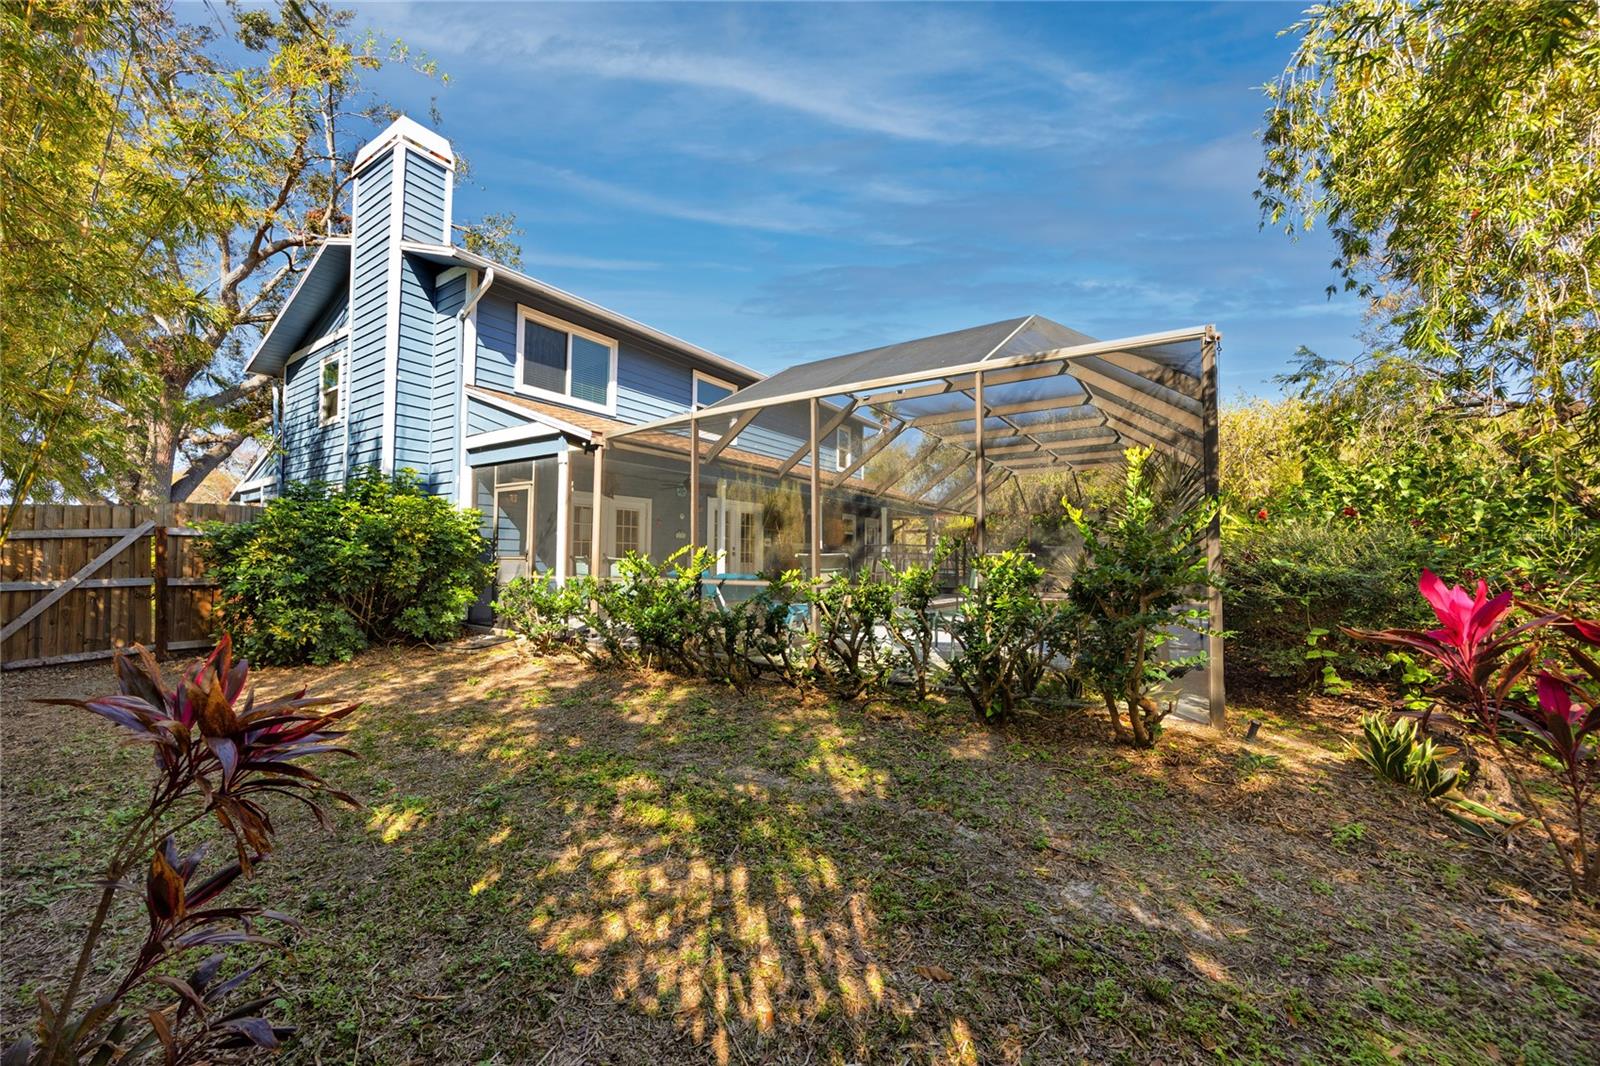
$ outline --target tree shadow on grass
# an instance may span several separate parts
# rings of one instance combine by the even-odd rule
[[[1455,1058],[1486,1042],[1533,1057],[1580,1062],[1600,966],[1526,907],[1508,916],[1501,890],[1444,890],[1439,878],[1489,886],[1505,875],[1437,836],[1423,810],[1376,791],[1326,746],[1269,730],[1255,746],[1176,732],[1153,754],[1112,747],[1097,720],[1051,720],[990,729],[956,706],[847,705],[764,687],[745,695],[664,675],[596,674],[566,660],[527,661],[516,654],[380,652],[331,671],[266,671],[264,691],[308,681],[317,693],[366,700],[353,741],[367,758],[342,779],[371,802],[334,836],[297,834],[252,889],[303,915],[309,933],[272,973],[305,1030],[291,1060],[577,1062],[1070,1061],[1385,1055],[1401,1045]]]

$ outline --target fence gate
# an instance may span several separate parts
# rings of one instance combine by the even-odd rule
[[[194,549],[198,523],[208,521],[243,522],[260,510],[249,505],[175,504],[164,508],[98,505],[19,505],[12,533],[0,550],[0,664],[6,669],[83,661],[111,656],[118,647],[147,644],[160,655],[209,647],[212,643],[211,617],[217,594]]]

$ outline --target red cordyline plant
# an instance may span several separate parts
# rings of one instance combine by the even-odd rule
[[[1485,581],[1478,580],[1475,595],[1458,586],[1448,586],[1425,568],[1418,586],[1442,625],[1431,631],[1394,629],[1373,632],[1345,630],[1351,636],[1419,651],[1441,666],[1447,676],[1440,693],[1464,711],[1465,726],[1490,740],[1521,798],[1535,814],[1561,859],[1576,894],[1594,896],[1600,887],[1600,846],[1590,839],[1589,812],[1599,786],[1600,707],[1597,703],[1600,667],[1584,648],[1600,646],[1600,624],[1551,612],[1537,613],[1522,623],[1501,631],[1508,614],[1517,605],[1511,590],[1490,598]],[[1553,761],[1563,798],[1569,808],[1575,839],[1563,841],[1507,750],[1502,732],[1510,730]],[[1529,700],[1523,680],[1542,662],[1534,688],[1536,698]],[[1573,666],[1569,669],[1548,656],[1565,656]]]
[[[272,849],[275,831],[267,805],[274,796],[300,801],[325,825],[329,822],[318,800],[325,795],[355,806],[356,802],[303,763],[310,756],[351,753],[342,746],[342,732],[329,727],[355,710],[355,704],[326,709],[334,700],[307,697],[305,691],[263,702],[247,689],[248,662],[233,662],[231,644],[226,636],[211,655],[184,674],[175,689],[167,689],[153,656],[141,647],[114,660],[119,692],[98,699],[40,701],[88,709],[124,729],[129,742],[153,747],[154,773],[146,806],[110,849],[96,911],[58,997],[40,993],[37,1032],[5,1049],[0,1066],[58,1066],[136,1061],[158,1048],[167,1066],[201,1063],[277,1047],[289,1030],[258,1016],[267,999],[227,1005],[224,1001],[250,978],[255,967],[222,978],[223,954],[210,954],[183,978],[168,972],[178,959],[202,950],[243,944],[276,945],[255,930],[259,920],[293,924],[289,917],[262,907],[219,905],[218,898]],[[86,977],[119,892],[142,894],[149,927],[140,949],[112,989],[80,1008]],[[235,859],[201,878],[205,846],[180,857],[175,835],[213,817],[234,846]],[[147,868],[142,888],[131,877],[142,867]]]

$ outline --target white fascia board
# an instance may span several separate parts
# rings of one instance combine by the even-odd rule
[[[518,442],[552,436],[562,436],[566,435],[558,428],[541,422],[534,422],[527,425],[510,427],[469,436],[465,438],[465,448],[468,452],[486,447]]]
[[[449,141],[436,132],[402,114],[357,152],[352,167],[352,173],[359,173],[366,164],[390,147],[409,143],[448,166],[454,167],[455,158]]]
[[[257,373],[253,368],[256,359],[283,318],[284,313],[295,300],[327,248],[332,245],[351,245],[351,236],[331,236],[322,239],[312,260],[296,282],[295,286],[247,361],[245,368],[246,374]],[[354,277],[353,254],[352,256],[352,282]]]
[[[614,327],[646,337],[675,351],[681,356],[702,362],[719,371],[755,381],[765,379],[765,374],[626,316],[454,245],[431,245],[415,242],[405,242],[404,250],[422,255],[450,259],[482,269],[494,268],[497,283],[503,281],[592,316]]]
[[[594,436],[591,430],[540,412],[535,412],[512,401],[502,398],[492,391],[474,386],[470,392],[471,396],[504,411],[532,421],[539,421],[560,432],[587,440]]]

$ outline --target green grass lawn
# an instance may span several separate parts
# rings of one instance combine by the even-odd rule
[[[368,808],[337,813],[332,834],[285,810],[278,851],[242,893],[298,915],[306,927],[262,972],[278,1018],[302,1026],[285,1062],[730,1063],[1197,1061],[1593,1063],[1600,1026],[1600,938],[1592,919],[1539,888],[1554,878],[1531,835],[1509,856],[1471,848],[1413,796],[1377,780],[1343,752],[1339,732],[1304,716],[1243,711],[1269,721],[1253,745],[1180,726],[1148,754],[1112,746],[1099,719],[1052,717],[1001,730],[974,721],[964,704],[847,705],[764,686],[746,695],[662,675],[595,674],[567,659],[535,662],[504,646],[486,651],[382,650],[335,669],[260,672],[265,692],[300,686],[362,702],[352,740],[363,760],[328,767]],[[96,851],[137,798],[147,753],[118,745],[114,730],[86,713],[27,704],[28,696],[109,691],[105,664],[5,677],[3,801],[4,1037],[25,1028],[34,989],[60,969],[89,913]]]

